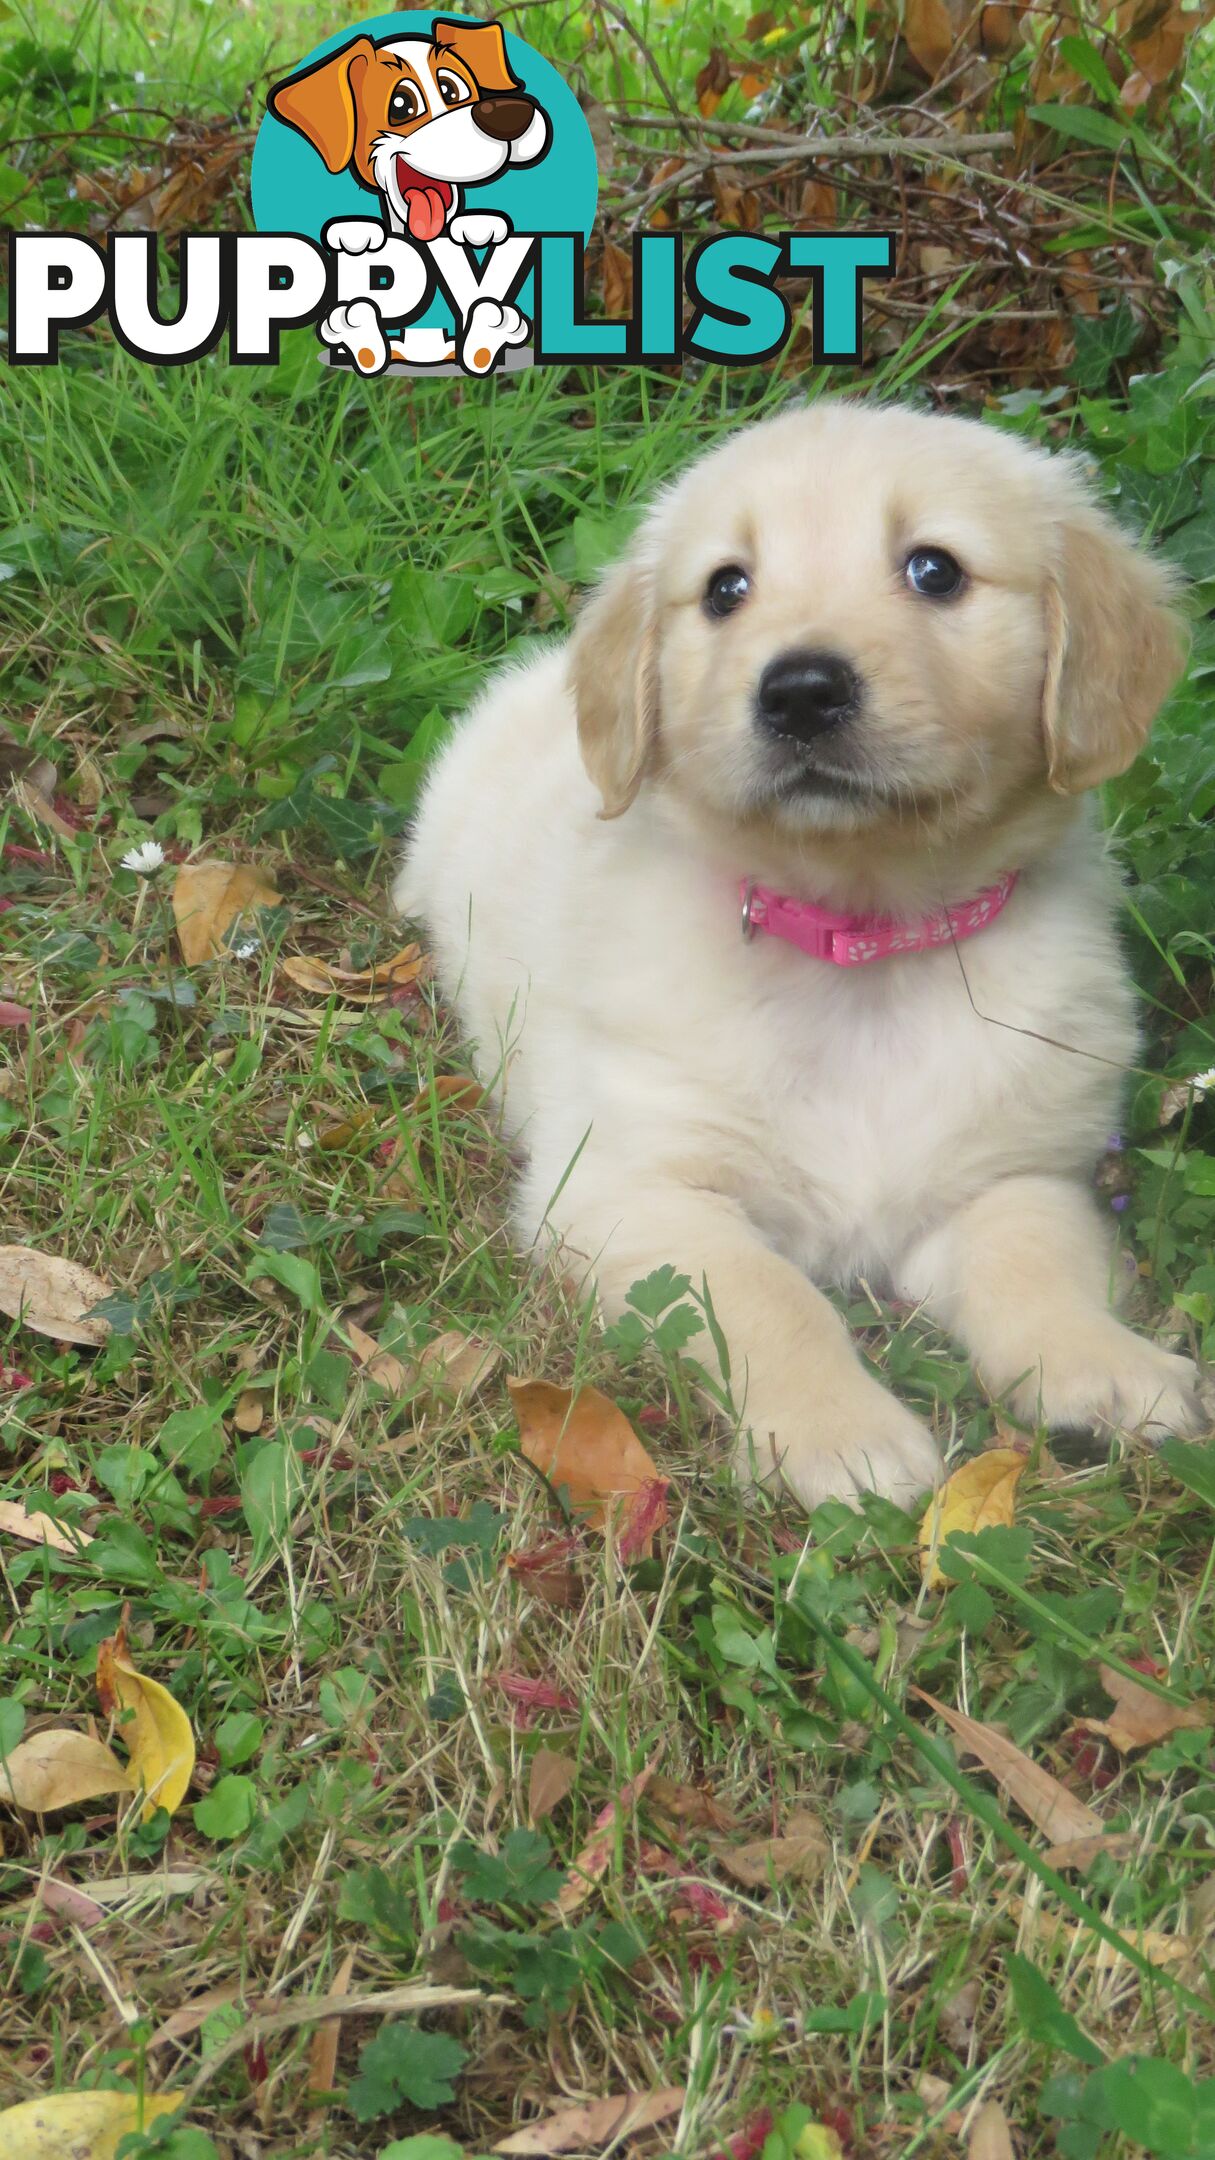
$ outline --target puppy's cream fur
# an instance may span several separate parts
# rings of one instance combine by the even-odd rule
[[[906,1499],[937,1477],[938,1453],[927,1427],[866,1372],[820,1285],[864,1277],[924,1306],[965,1346],[986,1385],[1046,1424],[1190,1432],[1200,1423],[1195,1369],[1124,1328],[1108,1310],[1108,1238],[1085,1183],[1117,1111],[1122,1070],[1136,1054],[1135,1001],[1115,936],[1116,882],[1082,791],[1129,765],[1179,667],[1182,648],[1165,574],[1092,504],[1078,468],[978,424],[829,402],[766,421],[706,456],[655,508],[563,647],[496,678],[431,775],[395,899],[426,926],[441,977],[528,1160],[517,1195],[517,1232],[592,1274],[610,1314],[636,1279],[668,1260],[708,1287],[729,1348],[743,1474],[782,1479],[807,1504],[867,1486]],[[740,936],[739,878],[834,907],[909,917],[964,899],[1013,868],[1021,880],[999,920],[968,943],[844,970],[771,939]],[[849,778],[827,791],[796,790],[752,718],[755,688],[766,662],[792,647],[831,648],[861,672],[866,698],[843,746]],[[969,573],[962,597],[938,604],[908,590],[901,568],[913,546],[947,547]],[[724,563],[747,569],[751,595],[724,621],[705,614],[706,580]],[[706,1332],[692,1352],[715,1363]]]

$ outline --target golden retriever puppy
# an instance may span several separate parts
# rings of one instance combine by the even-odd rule
[[[1135,1000],[1114,929],[1119,887],[1083,793],[1130,765],[1179,669],[1183,647],[1166,573],[1092,504],[1079,467],[973,422],[830,401],[764,421],[706,455],[652,509],[629,552],[589,602],[568,645],[498,676],[455,734],[432,773],[394,897],[426,927],[444,985],[527,1160],[516,1199],[518,1236],[590,1274],[610,1315],[636,1280],[666,1261],[707,1286],[728,1350],[741,1474],[783,1483],[808,1506],[867,1487],[906,1501],[933,1482],[941,1467],[931,1431],[867,1371],[822,1286],[863,1278],[921,1306],[964,1346],[986,1388],[1047,1427],[1191,1433],[1201,1422],[1196,1369],[1121,1325],[1109,1309],[1110,1245],[1087,1184],[1137,1048]],[[706,1329],[690,1347],[710,1373],[717,1361]]]

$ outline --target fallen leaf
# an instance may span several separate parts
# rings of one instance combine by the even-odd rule
[[[108,1717],[130,1712],[117,1732],[128,1753],[132,1779],[142,1784],[146,1797],[143,1815],[147,1822],[161,1806],[172,1816],[184,1798],[195,1764],[195,1743],[190,1723],[184,1711],[165,1687],[139,1673],[131,1661],[126,1635],[125,1615],[116,1635],[99,1644],[96,1677],[101,1707]]]
[[[1102,1686],[1113,1699],[1115,1707],[1110,1717],[1104,1720],[1084,1719],[1086,1730],[1104,1735],[1121,1754],[1155,1744],[1177,1731],[1201,1729],[1211,1724],[1215,1714],[1215,1706],[1198,1702],[1183,1704],[1165,1700],[1109,1666],[1102,1663],[1098,1668]]]
[[[223,955],[230,931],[242,915],[282,905],[282,896],[261,872],[251,867],[212,862],[181,866],[172,887],[172,906],[181,953],[187,965],[206,963]]]
[[[515,2132],[490,2148],[499,2154],[544,2156],[614,2146],[629,2134],[653,2126],[681,2112],[687,2088],[667,2087],[648,2094],[619,2094],[562,2110]]]
[[[337,2061],[341,2032],[341,2017],[335,2016],[324,2020],[315,2027],[309,2047],[308,2088],[310,2095],[330,2093],[335,2086]],[[352,1949],[344,1957],[334,1976],[332,1992],[341,1995],[348,1994],[357,1954]],[[315,2142],[318,2138],[326,2110],[323,2105],[313,2109],[308,2121],[308,2138]]]
[[[556,1751],[541,1746],[532,1759],[528,1793],[528,1821],[533,1827],[552,1813],[572,1788],[577,1776],[577,1765],[569,1758]]]
[[[1017,1893],[1009,1896],[1009,1908],[1016,1918],[1051,1944],[1062,1942],[1083,1958],[1086,1977],[1095,1980],[1110,1970],[1127,1964],[1124,1954],[1103,1939],[1094,1944],[1091,1932],[1083,1926],[1066,1921],[1062,1916],[1039,1905],[1032,1905]],[[1166,1967],[1186,1966],[1194,1961],[1194,1944],[1186,1937],[1167,1935],[1162,1931],[1123,1925],[1119,1930],[1127,1941],[1155,1964]]]
[[[649,1807],[693,1826],[723,1834],[734,1826],[735,1818],[727,1807],[710,1792],[700,1787],[654,1777],[648,1789]]]
[[[0,2147],[6,2160],[113,2160],[121,2141],[182,2106],[183,2093],[144,2094],[141,2107],[138,2094],[93,2091],[57,2093],[0,2111]]]
[[[243,1390],[238,1398],[233,1415],[233,1423],[237,1430],[245,1434],[258,1433],[264,1421],[265,1408],[260,1394],[254,1390]]]
[[[319,996],[340,996],[348,1002],[368,1002],[387,995],[392,989],[413,983],[427,966],[419,944],[412,943],[389,958],[363,970],[350,970],[304,955],[288,957],[281,962],[282,972],[300,988]]]
[[[187,2037],[198,2029],[212,2012],[237,1999],[242,1993],[242,1984],[238,1979],[204,1990],[174,2011],[157,2026],[145,2044],[148,2052],[167,2042]]]
[[[582,1550],[578,1536],[548,1538],[535,1547],[517,1550],[506,1555],[506,1568],[531,1594],[557,1609],[574,1609],[581,1601],[583,1592],[580,1578],[568,1562]]]
[[[88,1927],[98,1924],[105,1916],[103,1907],[95,1900],[75,1887],[48,1876],[38,1883],[34,1900],[49,1912],[79,1925]]]
[[[594,1886],[608,1871],[615,1846],[618,1821],[625,1815],[631,1813],[653,1776],[655,1765],[651,1762],[622,1786],[618,1794],[596,1816],[592,1835],[577,1855],[570,1873],[557,1894],[556,1903],[562,1914],[569,1914],[584,1903]]]
[[[76,840],[79,828],[61,815],[52,800],[30,779],[21,779],[14,782],[13,793],[15,799],[31,817],[50,828],[62,839]]]
[[[9,1028],[21,1028],[30,1026],[32,1015],[30,1008],[0,997],[0,1027]]]
[[[392,1353],[382,1349],[375,1338],[352,1321],[347,1320],[342,1323],[346,1337],[366,1377],[392,1394],[405,1394],[409,1384],[409,1375],[406,1365]]]
[[[109,1321],[84,1317],[92,1307],[112,1295],[112,1285],[76,1262],[22,1245],[0,1245],[0,1312],[37,1332],[60,1342],[100,1347],[109,1335]]]
[[[461,1073],[436,1076],[410,1100],[404,1110],[404,1116],[414,1116],[427,1107],[433,1099],[442,1108],[472,1110],[483,1100],[485,1091],[478,1080],[471,1074]]]
[[[975,1756],[1025,1815],[1056,1845],[1103,1834],[1106,1828],[1102,1818],[1084,1804],[1058,1780],[998,1731],[953,1709],[916,1687],[910,1691],[943,1718],[960,1744],[960,1752]]]
[[[654,1535],[667,1523],[669,1516],[667,1497],[670,1487],[670,1480],[655,1478],[644,1484],[628,1500],[622,1513],[618,1531],[617,1548],[620,1559],[626,1563],[652,1555]]]
[[[989,2101],[980,2108],[972,2123],[967,2151],[969,2160],[1017,2160],[1005,2114],[998,2102]]]
[[[633,268],[632,257],[616,244],[609,240],[604,242],[602,269],[603,305],[605,318],[614,319],[631,316],[633,303]]]
[[[440,1334],[421,1351],[416,1361],[415,1374],[431,1388],[451,1396],[457,1404],[481,1389],[503,1361],[501,1347],[453,1329]]]
[[[953,53],[956,40],[955,30],[945,0],[905,0],[903,23],[903,37],[912,55],[931,83],[935,80]]]
[[[651,1483],[662,1483],[656,1466],[617,1404],[595,1387],[585,1386],[576,1391],[544,1380],[510,1377],[507,1384],[518,1420],[521,1450],[557,1490],[566,1487],[571,1505],[594,1528],[604,1528],[612,1502],[636,1494]]]
[[[1042,1856],[1045,1864],[1056,1869],[1074,1868],[1082,1872],[1088,1868],[1099,1854],[1105,1854],[1112,1858],[1122,1860],[1127,1858],[1138,1849],[1140,1839],[1132,1832],[1116,1832],[1088,1837],[1078,1837],[1048,1848]]]
[[[1028,1456],[1009,1447],[988,1450],[962,1464],[934,1497],[924,1515],[918,1536],[922,1577],[929,1588],[941,1588],[948,1580],[938,1564],[939,1549],[953,1532],[973,1533],[994,1526],[1009,1526],[1014,1522],[1016,1487],[1027,1466]]]
[[[67,1532],[49,1516],[40,1512],[28,1512],[17,1503],[0,1502],[0,1531],[30,1542],[43,1543],[61,1552],[73,1554],[93,1541],[91,1535],[81,1530],[71,1533]]]
[[[542,1708],[571,1713],[579,1708],[578,1699],[552,1682],[532,1678],[525,1675],[504,1671],[494,1676],[494,1683],[511,1701],[521,1704],[528,1710]]]
[[[748,1888],[765,1888],[772,1882],[792,1878],[803,1881],[816,1881],[822,1876],[830,1851],[829,1842],[817,1817],[807,1811],[799,1811],[790,1817],[782,1835],[755,1840],[738,1846],[719,1848],[717,1856],[722,1867],[736,1881]]]
[[[62,1809],[109,1793],[133,1791],[133,1781],[112,1750],[97,1738],[66,1728],[51,1728],[18,1743],[0,1766],[0,1794],[24,1810],[40,1813]]]

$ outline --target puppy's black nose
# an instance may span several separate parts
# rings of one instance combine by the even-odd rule
[[[824,651],[794,649],[780,655],[765,668],[758,687],[757,710],[761,722],[773,732],[805,743],[841,723],[854,713],[860,700],[860,681],[854,669],[839,655]]]
[[[530,99],[506,95],[495,95],[478,101],[473,107],[473,118],[480,130],[495,141],[512,142],[525,133],[533,118],[535,107]]]

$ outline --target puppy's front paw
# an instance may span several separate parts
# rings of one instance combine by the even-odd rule
[[[361,218],[332,219],[323,227],[322,238],[323,244],[333,251],[356,255],[382,250],[388,237],[387,230],[379,221]]]
[[[348,348],[359,372],[365,376],[380,373],[388,363],[389,351],[378,312],[370,300],[363,299],[334,308],[319,326],[319,334],[326,344]]]
[[[528,320],[513,305],[484,298],[475,302],[465,324],[461,358],[463,368],[477,374],[488,373],[503,348],[525,343],[530,331]]]
[[[492,212],[463,212],[453,218],[448,228],[450,237],[462,244],[479,248],[498,244],[508,237],[512,229],[508,217]]]
[[[812,1401],[795,1411],[766,1416],[759,1406],[749,1409],[737,1456],[737,1471],[744,1484],[782,1485],[809,1510],[831,1498],[854,1504],[862,1492],[871,1491],[906,1507],[940,1483],[942,1463],[931,1433],[917,1417],[876,1382],[861,1374],[846,1398],[829,1406]]]
[[[1204,1405],[1200,1375],[1190,1358],[1165,1351],[1113,1320],[1069,1344],[1057,1347],[1038,1375],[1030,1375],[1014,1392],[1013,1407],[1020,1415],[1058,1431],[1129,1432],[1155,1445],[1168,1436],[1189,1437],[1207,1428],[1213,1422]]]

